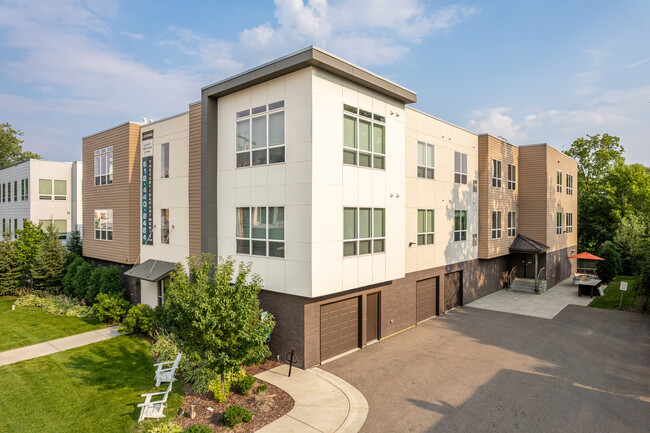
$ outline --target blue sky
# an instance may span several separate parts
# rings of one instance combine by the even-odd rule
[[[158,119],[187,110],[188,103],[200,100],[200,87],[313,44],[418,92],[417,108],[478,133],[488,132],[517,144],[545,142],[564,150],[579,136],[608,133],[621,137],[628,162],[650,163],[650,1],[503,1],[337,0],[216,1],[20,0],[0,0],[0,123],[9,122],[24,133],[24,147],[53,160],[80,160],[82,137],[129,120]]]

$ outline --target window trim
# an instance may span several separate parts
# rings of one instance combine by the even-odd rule
[[[282,100],[245,110],[236,113],[235,126],[235,166],[237,169],[254,167],[259,166],[266,166],[286,163],[286,142],[287,120],[285,102],[283,99]],[[270,145],[270,120],[271,116],[278,113],[283,113],[283,144],[278,144]],[[252,126],[253,120],[265,118],[265,146],[252,149]],[[239,151],[237,141],[239,138],[237,135],[239,124],[245,122],[248,124],[248,148]],[[262,151],[265,150],[265,163],[253,164],[253,153]],[[271,150],[279,149],[283,149],[282,161],[271,162]],[[240,164],[240,155],[246,155],[242,161],[244,163]]]
[[[491,170],[492,182],[492,187],[499,188],[503,187],[502,186],[502,160],[492,159],[492,166]],[[495,171],[497,171],[496,175],[495,177]]]
[[[417,246],[426,245],[430,245],[435,243],[435,209],[417,209]],[[420,231],[419,223],[420,221],[420,212],[424,212],[424,231]],[[432,231],[428,231],[430,218],[432,222]]]
[[[376,254],[381,254],[386,252],[386,208],[382,208],[362,207],[343,207],[343,257],[355,257]],[[353,238],[345,238],[345,210],[354,210],[356,225]],[[360,213],[361,209],[370,211],[370,217],[369,226],[371,237],[360,238],[360,230],[361,222]],[[383,215],[383,228],[382,226],[383,236],[375,236],[376,211],[380,211]],[[369,252],[365,253],[360,253],[360,242],[369,242]],[[354,245],[354,253],[346,254],[346,245]],[[380,251],[376,246],[381,245]]]
[[[113,230],[114,232],[114,224],[113,209],[93,209],[94,224],[93,228],[94,232],[94,240],[103,241],[113,241],[114,237]],[[106,214],[106,219],[105,219],[107,227],[103,228],[98,227],[98,222],[102,222],[101,221],[103,212],[107,213]],[[102,233],[105,233],[103,240],[102,238]],[[99,211],[99,221],[98,221],[97,217]],[[107,226],[110,220],[110,228]]]
[[[243,206],[235,208],[236,215],[235,224],[235,254],[278,259],[286,259],[286,235],[285,231],[286,227],[286,206]],[[282,223],[282,239],[272,239],[268,236],[270,235],[269,209],[282,209],[283,220]],[[265,237],[261,238],[253,237],[252,233],[253,229],[252,222],[254,212],[252,210],[257,208],[265,209]],[[240,209],[248,209],[248,236],[241,236],[238,232],[238,222],[240,221],[239,212]],[[265,242],[265,255],[253,254],[253,242]],[[282,255],[271,255],[271,244],[277,244],[273,251],[281,252]],[[244,242],[247,242],[248,252],[238,250],[240,245],[245,245]]]
[[[502,211],[492,211],[491,232],[491,240],[497,240],[502,238]]]
[[[435,145],[433,144],[418,140],[417,143],[418,158],[417,165],[417,177],[425,179],[435,180]],[[421,165],[419,159],[419,153],[421,144],[424,146],[424,151],[425,165]],[[429,162],[429,148],[431,148],[431,153],[433,156],[433,161]]]
[[[380,170],[386,170],[386,150],[387,146],[386,137],[386,126],[385,117],[375,114],[371,112],[344,104],[343,107],[343,154],[343,164],[360,168],[364,168]],[[359,148],[360,138],[360,128],[361,120],[370,124],[370,150],[363,150]],[[354,147],[347,146],[345,140],[345,117],[355,120],[355,138]],[[383,132],[383,140],[384,154],[375,150],[375,127],[376,125],[382,128]],[[370,165],[361,165],[361,154],[368,156]],[[346,162],[345,157],[346,154],[350,155],[354,152],[354,163]],[[379,167],[376,165],[377,161],[382,161]]]
[[[114,180],[113,170],[114,168],[113,146],[109,146],[94,151],[94,186],[104,186],[113,184]],[[106,172],[103,171],[102,162],[102,157],[105,157],[106,165]]]

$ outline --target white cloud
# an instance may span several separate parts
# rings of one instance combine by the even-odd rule
[[[630,68],[635,68],[648,62],[649,60],[650,62],[650,58],[647,58],[642,60],[626,65],[625,68],[632,69]]]
[[[501,136],[511,143],[519,143],[527,138],[526,134],[522,130],[521,125],[516,124],[511,116],[507,114],[511,109],[507,107],[495,107],[482,110],[477,110],[472,113],[472,118],[467,125],[468,129],[481,133],[488,133],[494,136]]]

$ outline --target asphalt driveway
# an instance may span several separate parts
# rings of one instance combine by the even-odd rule
[[[571,305],[551,320],[467,307],[460,308],[321,367],[349,382],[364,394],[371,409],[361,432],[650,432],[650,316]]]

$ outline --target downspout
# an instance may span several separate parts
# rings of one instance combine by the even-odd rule
[[[538,282],[538,255],[536,252],[535,257],[535,290],[534,288],[535,293],[539,293]]]

